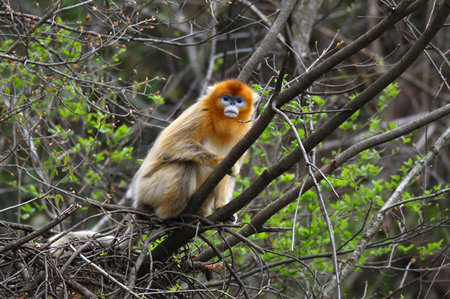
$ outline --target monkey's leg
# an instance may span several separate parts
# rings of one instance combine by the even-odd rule
[[[227,175],[226,175],[216,187],[214,190],[214,210],[216,210],[224,206],[231,200],[234,188],[235,180],[235,178],[231,176]],[[230,216],[229,222],[235,223],[237,219],[237,215],[235,213],[231,218]]]
[[[206,200],[203,203],[199,211],[198,210],[198,215],[205,216],[207,216],[208,215],[210,211],[210,207],[212,203],[213,199],[213,194],[210,194]]]
[[[172,218],[178,216],[184,209],[187,205],[189,197],[195,190],[196,184],[196,180],[194,168],[194,164],[190,162],[173,162],[160,167],[154,172],[146,176],[141,178],[137,192],[136,204],[137,208],[142,208],[147,205],[154,209],[157,215],[162,219]]]

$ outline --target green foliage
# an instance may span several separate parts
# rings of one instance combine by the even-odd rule
[[[223,58],[218,58],[218,60],[217,58],[213,67],[213,71],[217,71],[215,72],[219,71],[220,67],[222,66],[224,61]]]
[[[163,105],[164,103],[164,99],[159,95],[150,95],[149,98],[150,99],[158,106]]]
[[[149,98],[158,106],[164,102],[161,96],[151,93],[148,82],[135,82],[130,86],[114,86],[104,82],[110,67],[119,65],[127,47],[118,47],[102,58],[102,51],[88,57],[81,57],[85,47],[73,32],[44,23],[32,33],[35,39],[29,39],[27,51],[28,64],[5,60],[0,60],[0,91],[4,96],[0,102],[1,119],[1,134],[10,140],[16,140],[18,148],[17,154],[24,162],[19,189],[26,196],[38,199],[42,197],[48,189],[49,185],[39,186],[44,181],[57,187],[67,193],[104,201],[111,199],[115,191],[124,189],[127,185],[109,184],[127,172],[134,173],[135,165],[129,162],[133,157],[134,146],[130,142],[133,132],[131,126],[133,122],[131,118],[125,116],[123,107],[127,107],[125,111],[133,113],[135,109],[128,102],[124,102],[116,95],[119,90],[132,90],[135,97]],[[21,207],[20,217],[25,220],[45,209],[46,205],[34,201]],[[67,203],[64,194],[59,191],[44,197],[63,209]],[[6,167],[14,176],[2,182],[17,187],[17,168]],[[53,66],[53,70],[41,65],[54,63],[55,53],[59,54],[58,58],[66,63],[67,67]],[[0,43],[0,48],[4,50],[13,44],[13,39],[3,39]],[[55,22],[65,25],[60,18],[55,18]],[[74,80],[74,72],[79,76]]]
[[[420,254],[420,258],[423,260],[427,258],[427,256],[432,256],[434,253],[434,251],[442,249],[442,244],[444,240],[445,239],[442,239],[436,242],[427,243],[426,246],[417,246],[417,250],[418,250]]]
[[[339,129],[343,130],[347,130],[352,127],[354,128],[352,129],[357,129],[357,125],[356,127],[355,122],[357,120],[360,113],[360,110],[359,110],[354,113],[353,113],[351,117],[340,125]]]
[[[389,101],[393,100],[397,97],[400,92],[399,85],[395,82],[390,84],[383,90],[383,94],[379,96],[379,101],[378,99],[377,107],[379,112],[383,111],[388,107]]]

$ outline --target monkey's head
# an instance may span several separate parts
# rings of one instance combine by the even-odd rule
[[[256,94],[251,87],[240,81],[236,80],[226,80],[216,84],[208,89],[207,102],[208,100],[208,110],[214,111],[215,117],[223,118],[231,120],[246,121],[250,120],[254,109],[254,105],[257,97]]]

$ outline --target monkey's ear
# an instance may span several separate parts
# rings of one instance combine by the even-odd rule
[[[215,87],[215,85],[210,85],[212,86],[208,86],[206,92],[207,94],[211,94],[213,91]]]
[[[254,90],[253,92],[253,97],[254,101],[253,104],[254,104],[259,100],[259,96]]]

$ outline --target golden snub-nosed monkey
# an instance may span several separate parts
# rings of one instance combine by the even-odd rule
[[[131,193],[134,198],[134,205],[138,208],[151,207],[161,219],[176,217],[185,209],[191,196],[200,186],[213,170],[223,159],[234,145],[247,133],[251,125],[249,121],[252,115],[257,96],[249,86],[237,80],[226,80],[209,87],[206,94],[184,112],[159,135],[136,175],[134,179]],[[208,213],[211,203],[214,202],[214,211],[228,203],[232,195],[235,181],[234,177],[239,171],[244,158],[241,158],[233,167],[229,175],[225,176],[204,203],[198,213],[203,216]]]

